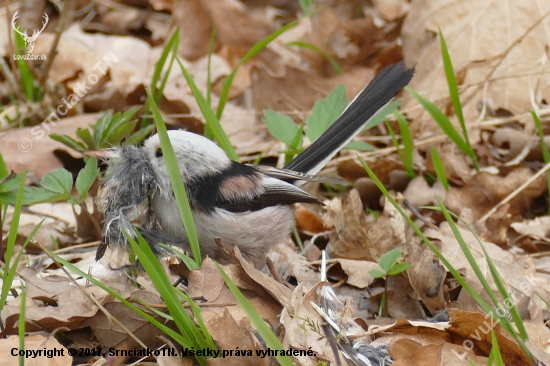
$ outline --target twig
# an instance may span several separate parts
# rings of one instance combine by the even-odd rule
[[[82,287],[66,269],[66,268],[59,263],[53,258],[48,251],[43,245],[38,242],[34,243],[39,246],[50,258],[67,276],[72,283],[77,286],[80,291],[93,303],[101,310],[110,322],[114,322],[116,324],[142,347],[147,348],[145,344],[130,331],[124,324],[114,317],[101,305],[97,299],[83,289]]]
[[[60,20],[57,27],[55,31],[55,37],[50,49],[48,57],[39,79],[39,82],[43,89],[43,90],[47,90],[45,84],[51,67],[54,59],[56,55],[56,52],[61,35],[66,27],[69,18],[70,10],[72,7],[72,0],[64,0],[63,7],[61,13]]]
[[[479,222],[483,223],[492,215],[496,212],[498,208],[507,203],[512,199],[530,184],[550,169],[550,163],[548,163],[534,175],[519,187],[511,193],[501,201],[482,217]]]
[[[428,221],[428,219],[423,216],[408,200],[404,200],[403,205],[407,208],[419,219],[427,226],[433,229],[438,230],[440,229],[434,224]]]

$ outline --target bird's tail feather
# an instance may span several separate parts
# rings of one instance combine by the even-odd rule
[[[376,113],[389,103],[394,96],[410,82],[414,73],[414,68],[407,69],[402,61],[398,63],[385,67],[355,98],[333,124],[329,127],[325,133],[288,164],[283,168],[310,175],[315,174],[323,168],[335,154],[353,139]]]

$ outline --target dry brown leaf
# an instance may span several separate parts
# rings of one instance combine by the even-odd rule
[[[392,249],[398,247],[406,242],[405,230],[407,225],[397,210],[392,206],[390,202],[386,201],[384,210],[375,223],[369,225],[357,190],[352,190],[343,203],[339,197],[332,200],[327,204],[327,213],[322,217],[326,225],[336,229],[330,235],[331,240],[329,247],[332,255],[343,258],[359,260],[372,260],[377,261],[381,255]]]
[[[471,208],[477,219],[486,213],[508,195],[520,186],[533,175],[532,171],[528,168],[524,167],[517,167],[504,177],[486,172],[481,172],[477,174],[468,181],[464,187],[451,189],[447,193],[445,203],[450,210],[459,213],[465,208]],[[533,200],[541,195],[547,188],[545,177],[540,177],[528,186],[510,201],[510,207],[509,212],[513,215],[521,215],[528,211]]]
[[[544,239],[549,237],[550,231],[550,216],[542,216],[529,220],[525,220],[521,222],[516,222],[509,225],[519,234],[531,237],[535,239]]]
[[[148,85],[150,76],[153,72],[154,62],[150,53],[152,48],[145,42],[133,37],[112,36],[84,33],[79,26],[75,24],[62,33],[57,49],[58,53],[50,69],[49,78],[53,83],[64,83],[81,98],[85,94],[94,92],[98,84],[104,89],[114,89],[120,91],[125,97],[141,85]],[[42,35],[36,41],[35,54],[48,53],[54,38],[53,35]],[[68,101],[73,104],[70,97]]]
[[[346,282],[350,285],[362,289],[366,288],[375,279],[369,275],[369,271],[373,269],[378,269],[379,267],[378,263],[369,261],[354,260],[341,258],[327,260],[327,265],[330,265],[327,270],[329,276],[330,276],[330,272],[333,267],[332,264],[339,264],[342,270],[347,276]]]
[[[431,101],[436,101],[445,110],[450,104],[437,34],[440,27],[445,38],[455,72],[462,76],[458,86],[463,88],[462,102],[466,121],[474,121],[478,115],[477,105],[483,97],[489,104],[492,110],[503,109],[514,115],[532,108],[530,96],[533,90],[536,104],[550,99],[550,84],[549,63],[544,61],[549,43],[548,34],[542,30],[550,25],[550,18],[546,16],[540,25],[527,32],[550,11],[550,3],[541,4],[536,1],[531,1],[509,3],[503,2],[494,2],[488,3],[470,0],[460,2],[431,0],[420,0],[412,3],[402,31],[404,57],[408,64],[417,64],[417,72],[410,86],[424,95]],[[437,127],[418,106],[412,106],[412,97],[407,96],[403,107],[413,118],[423,114],[423,119],[416,118],[413,124],[416,131],[435,131]],[[486,93],[482,90],[489,79]]]
[[[447,272],[431,250],[424,245],[416,244],[416,241],[411,241],[410,246],[407,248],[409,253],[405,260],[412,266],[406,271],[411,285],[420,299],[432,314],[437,312],[446,308],[446,302],[443,296],[443,287]]]
[[[26,336],[24,340],[24,348],[23,352],[43,352],[35,357],[26,357],[24,360],[26,366],[68,366],[72,365],[73,357],[69,356],[67,348],[60,344],[53,335],[48,337],[38,334]],[[12,350],[19,350],[20,345],[18,336],[11,336],[0,340],[0,355],[2,355],[2,364],[5,366],[18,366],[20,359],[16,356],[12,356]],[[47,357],[46,352],[56,355],[53,357]]]
[[[280,320],[285,329],[285,335],[283,341],[283,346],[287,349],[292,348],[296,349],[311,350],[317,354],[317,357],[299,356],[294,358],[295,362],[301,365],[315,365],[318,359],[328,360],[332,363],[335,359],[328,340],[324,335],[320,326],[324,322],[320,316],[309,303],[312,302],[319,304],[319,297],[316,292],[317,286],[313,288],[306,293],[303,286],[300,283],[294,290],[291,301],[291,306],[283,309]],[[339,358],[342,359],[342,354]]]
[[[208,257],[202,263],[201,267],[190,272],[189,277],[188,294],[193,298],[204,298],[207,302],[212,302],[217,299],[225,283],[218,270],[213,260]]]
[[[174,21],[180,29],[180,41],[178,50],[178,54],[189,60],[195,60],[207,54],[214,23],[209,12],[201,0],[174,0],[174,7],[172,14]]]
[[[150,348],[155,349],[165,343],[158,336],[165,334],[157,328],[157,327],[125,305],[117,301],[111,301],[103,305],[110,315],[119,321],[131,332],[139,339]],[[102,312],[98,312],[96,315],[86,320],[84,324],[92,329],[95,336],[104,347],[111,348],[118,348],[124,346],[130,349],[140,347],[134,339]],[[157,293],[139,290],[132,293],[132,298],[138,298],[148,304],[155,306],[163,306],[164,304],[162,300]],[[151,313],[151,316],[159,321],[164,319],[157,315]],[[134,304],[143,310],[145,309],[140,305]]]
[[[408,276],[404,273],[398,275],[388,277],[388,291],[386,295],[387,299],[387,315],[394,319],[426,319],[426,314],[418,300],[418,296],[410,284]],[[368,292],[376,294],[368,298],[371,306],[369,311],[374,314],[379,312],[382,301],[382,296],[385,291],[384,287],[375,288],[371,287]]]
[[[292,296],[292,292],[289,288],[273,279],[273,278],[258,270],[251,264],[245,260],[237,247],[235,247],[235,254],[243,269],[250,278],[265,289],[268,293],[284,307],[290,306],[290,300]]]
[[[60,327],[66,327],[72,329],[77,329],[85,326],[83,322],[97,313],[98,309],[82,292],[79,288],[73,285],[66,277],[52,276],[44,278],[39,277],[34,269],[27,267],[19,271],[26,284],[27,298],[25,314],[26,324],[26,331],[31,332],[43,330],[49,332]],[[19,318],[20,308],[20,297],[8,302],[4,308],[1,315],[5,328],[2,334],[12,334],[16,331],[14,327]],[[100,302],[107,294],[96,287],[91,287],[86,290],[91,292]]]
[[[408,201],[415,207],[428,206],[437,204],[436,196],[445,201],[446,194],[446,190],[438,179],[431,187],[423,176],[419,176],[412,179],[403,194],[404,198]]]
[[[312,211],[300,205],[295,211],[295,215],[296,225],[298,230],[308,232],[306,233],[316,234],[330,230],[330,229],[326,227],[318,216]]]
[[[294,277],[298,283],[303,283],[308,288],[319,281],[319,273],[314,270],[311,262],[302,254],[297,252],[294,246],[286,245],[283,243],[275,247],[268,255],[273,262],[276,269],[282,279],[287,281],[290,277]],[[315,245],[307,245],[308,249],[310,247],[317,248]],[[311,252],[317,253],[317,249]]]
[[[38,179],[53,170],[63,167],[63,164],[54,153],[57,149],[75,158],[81,158],[81,154],[75,152],[71,150],[63,144],[53,140],[48,135],[51,133],[66,134],[74,138],[77,128],[86,128],[91,124],[96,123],[99,117],[98,113],[66,118],[58,122],[50,123],[46,121],[43,125],[36,126],[31,128],[13,129],[6,132],[0,135],[0,151],[6,163],[8,169],[17,172],[28,170]]]
[[[503,280],[513,295],[520,314],[527,315],[527,304],[534,291],[531,281],[524,275],[521,267],[514,255],[492,243],[488,242],[482,242],[485,248],[497,269],[501,275]],[[463,273],[463,277],[466,281],[474,290],[488,301],[490,301],[481,284],[463,253],[448,224],[446,222],[441,224],[441,230],[436,230],[429,228],[424,233],[428,238],[437,239],[441,242],[440,249],[441,253],[449,262],[453,264],[454,268]],[[498,292],[491,275],[486,261],[477,239],[469,230],[459,227],[460,233],[473,255],[482,273],[495,293]],[[465,297],[470,297],[465,291],[461,291],[458,301],[462,302],[464,310],[477,310],[477,304],[469,302],[475,308],[470,308]]]
[[[521,153],[526,148],[530,150],[539,145],[539,139],[534,136],[527,133],[522,130],[515,129],[507,127],[502,127],[497,129],[491,137],[491,143],[501,150],[498,153],[508,161],[513,159]]]
[[[414,366],[426,366],[431,365],[435,366],[442,365],[441,360],[442,362],[441,356],[443,344],[431,344],[419,348],[418,350],[409,356],[405,357],[401,359],[397,359],[392,365],[397,366],[416,365]]]
[[[507,335],[497,322],[487,315],[479,312],[471,312],[454,309],[449,309],[450,315],[448,332],[454,335],[454,343],[462,344],[463,347],[481,351],[487,355],[491,352],[492,345],[491,334],[491,330],[493,330],[497,338],[502,357],[505,364],[510,365],[527,365],[532,364],[530,360],[517,343],[511,339],[511,336]],[[461,355],[464,350],[457,350]]]
[[[203,310],[201,313],[207,328],[210,334],[222,353],[224,351],[228,352],[228,356],[208,360],[208,364],[213,366],[234,365],[269,365],[269,359],[256,356],[256,350],[261,350],[262,348],[252,331],[250,325],[247,326],[243,324],[246,319],[241,320],[241,324],[237,323],[228,311],[225,308],[220,315],[208,310]],[[234,355],[229,355],[229,351],[242,350],[252,350],[253,356],[243,357]]]

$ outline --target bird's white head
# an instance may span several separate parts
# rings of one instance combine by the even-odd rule
[[[212,141],[202,136],[189,132],[181,130],[169,130],[168,135],[170,140],[176,157],[183,182],[188,183],[195,178],[217,173],[227,168],[231,163],[231,161],[222,149]],[[167,193],[170,182],[158,134],[155,134],[144,143],[144,149],[158,178],[163,190]]]

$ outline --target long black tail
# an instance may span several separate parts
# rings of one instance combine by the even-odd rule
[[[325,166],[335,154],[353,139],[364,127],[371,118],[381,109],[402,89],[410,82],[414,73],[414,68],[407,69],[402,61],[398,63],[385,67],[356,97],[339,117],[328,129],[324,134],[288,164],[283,168],[307,174],[315,174]]]

